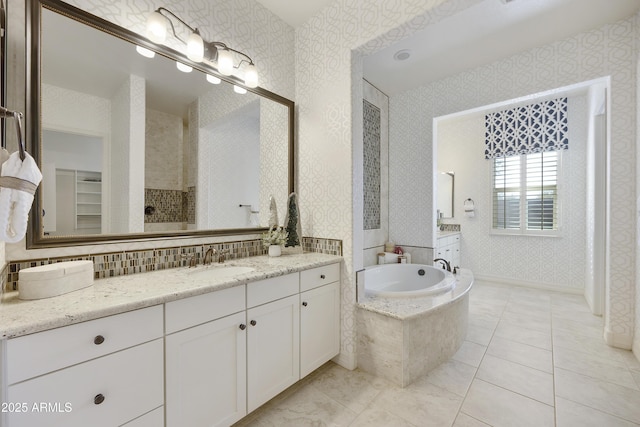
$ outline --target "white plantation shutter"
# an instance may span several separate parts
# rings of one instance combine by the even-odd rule
[[[558,204],[557,181],[559,152],[545,152],[525,155],[494,158],[493,191],[493,228],[508,230],[557,230],[558,220]]]
[[[558,187],[560,152],[568,148],[567,98],[553,100],[490,114],[485,117],[486,143],[485,158],[493,160],[492,194],[493,216],[492,229],[525,233],[545,232],[557,230],[559,223],[559,204]]]
[[[547,152],[526,155],[526,178],[527,182],[526,187],[526,228],[529,230],[553,230],[557,229],[558,209],[557,176],[558,166],[558,152]]]
[[[493,204],[493,228],[504,229],[520,229],[520,209],[521,187],[521,175],[520,156],[511,156],[507,157],[498,157],[494,159],[494,181]]]

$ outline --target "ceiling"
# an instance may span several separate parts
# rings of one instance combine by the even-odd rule
[[[640,9],[640,0],[510,0],[484,0],[478,4],[428,27],[415,35],[365,58],[364,63],[364,77],[389,96],[462,71],[484,65],[533,47],[539,46],[628,17]],[[308,0],[300,1],[280,0],[256,0],[294,27],[299,26],[328,4],[332,0]],[[394,55],[401,50],[409,50],[410,57],[403,61],[394,60]]]
[[[318,12],[334,0],[256,0],[272,12],[294,28],[301,25]]]

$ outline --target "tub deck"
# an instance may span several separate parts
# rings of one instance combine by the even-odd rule
[[[473,276],[469,270],[460,272],[456,277],[456,286],[450,291],[431,296],[416,298],[403,298],[367,297],[357,304],[356,317],[357,343],[357,360],[358,368],[374,375],[383,377],[404,388],[426,374],[453,356],[461,346],[467,332],[469,292],[473,282]]]
[[[438,309],[454,302],[470,291],[473,281],[473,275],[468,269],[460,269],[460,271],[456,276],[456,284],[450,291],[422,297],[400,298],[392,298],[376,296],[366,296],[357,303],[357,307],[396,319],[402,320],[421,315],[432,310]]]

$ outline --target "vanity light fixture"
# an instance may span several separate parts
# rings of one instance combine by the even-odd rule
[[[248,91],[244,88],[236,85],[233,86],[234,92],[235,92],[239,94],[246,94],[247,92]]]
[[[215,84],[219,84],[221,83],[221,79],[212,75],[208,74],[207,73],[206,78],[209,83]]]
[[[154,58],[155,56],[155,52],[153,52],[153,51],[140,46],[136,46],[136,51],[143,56],[149,58]]]
[[[196,63],[205,61],[214,62],[219,73],[223,75],[231,75],[242,67],[244,75],[244,86],[251,88],[258,87],[258,74],[257,69],[251,57],[240,51],[231,48],[224,43],[215,41],[211,42],[203,40],[198,29],[192,27],[168,9],[161,7],[150,14],[147,20],[147,37],[153,42],[161,44],[167,40],[167,22],[174,37],[186,45],[186,53],[188,58]],[[190,31],[186,41],[178,35],[172,19],[177,20]],[[238,55],[241,59],[235,65]]]
[[[192,67],[177,61],[176,62],[177,69],[183,72],[187,73],[191,72],[193,68]]]

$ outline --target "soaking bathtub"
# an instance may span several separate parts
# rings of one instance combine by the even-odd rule
[[[407,386],[453,356],[461,346],[467,334],[469,292],[473,283],[473,275],[469,270],[460,269],[457,275],[432,266],[419,264],[387,264],[367,267],[357,278],[364,281],[364,292],[359,292],[356,314],[357,352],[358,369],[387,379],[402,387]]]
[[[422,264],[384,264],[366,268],[364,273],[365,295],[393,298],[422,297],[449,291],[455,287],[456,280],[453,274],[445,270]]]

